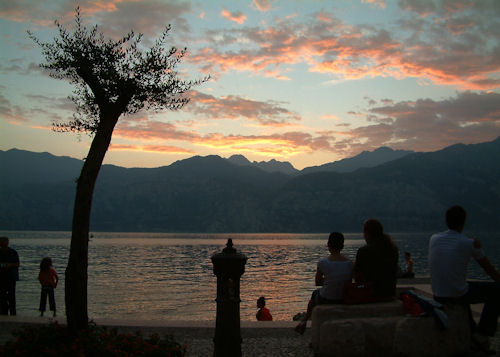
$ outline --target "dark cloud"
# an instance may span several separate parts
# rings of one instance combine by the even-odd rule
[[[2,94],[0,94],[0,118],[11,124],[16,124],[16,125],[28,122],[28,112],[24,109],[18,105],[14,105]]]
[[[297,113],[292,112],[285,108],[279,103],[271,101],[264,102],[243,98],[235,95],[231,95],[224,97],[216,97],[196,91],[192,94],[190,103],[184,109],[193,113],[202,114],[207,118],[220,119],[237,119],[242,118],[257,122],[262,125],[277,126],[282,126],[301,119]]]
[[[420,99],[416,101],[399,102],[389,105],[370,108],[367,114],[376,124],[356,128],[351,131],[353,139],[350,144],[353,152],[359,151],[363,148],[375,148],[386,145],[396,148],[424,151],[436,150],[458,142],[465,143],[474,143],[492,140],[500,135],[500,94],[483,92],[482,93],[462,92],[454,97],[439,101],[428,99]]]
[[[75,111],[75,105],[69,98],[65,97],[54,97],[36,94],[37,95],[26,95],[26,98],[30,100],[30,103],[35,103],[37,102],[44,105],[46,108],[63,110],[73,112]]]
[[[189,2],[167,2],[156,0],[142,0],[140,1],[131,1],[115,2],[114,5],[116,9],[112,11],[100,11],[95,13],[95,18],[103,29],[110,35],[116,37],[120,37],[132,29],[137,32],[145,34],[145,39],[154,37],[168,25],[171,24],[173,29],[173,33],[185,34],[190,32],[190,28],[183,15],[191,11],[191,7]],[[95,2],[89,2],[88,6],[94,6]],[[141,16],[137,16],[140,12]]]
[[[6,1],[0,2],[0,17],[11,21],[32,23],[34,27],[39,26],[53,26],[54,20],[58,20],[65,26],[72,26],[74,21],[75,9],[79,5],[85,23],[98,23],[106,35],[119,39],[131,30],[145,34],[146,39],[154,37],[169,24],[173,25],[173,30],[185,35],[190,32],[189,24],[183,16],[192,10],[189,1],[175,1],[167,2],[159,0],[123,1],[116,1],[112,0],[104,1],[82,0],[77,3],[64,1],[54,2],[28,0],[24,1]]]

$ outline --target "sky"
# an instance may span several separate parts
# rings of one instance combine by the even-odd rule
[[[44,62],[40,49],[27,35],[28,29],[44,42],[57,36],[54,19],[70,29],[74,22],[75,8],[79,5],[85,23],[96,24],[105,35],[117,40],[131,30],[144,34],[142,44],[147,49],[169,23],[172,27],[167,44],[188,50],[177,70],[183,79],[199,79],[209,75],[211,79],[188,92],[191,101],[179,111],[143,112],[120,118],[104,163],[128,167],[159,167],[197,155],[243,155],[252,161],[289,161],[296,169],[332,162],[383,146],[420,152],[435,151],[457,143],[469,144],[491,141],[500,135],[500,0],[430,0],[327,0],[230,0],[182,1],[160,0],[3,0],[0,5],[0,151],[15,148],[83,159],[86,155],[92,138],[85,134],[61,133],[52,130],[54,123],[71,119],[75,108],[68,98],[73,89],[70,83],[52,78],[38,66]]]

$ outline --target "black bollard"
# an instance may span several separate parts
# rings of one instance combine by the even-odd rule
[[[216,325],[214,341],[214,357],[242,357],[241,346],[242,341],[240,327],[240,277],[243,275],[247,258],[245,255],[237,252],[233,246],[232,239],[228,239],[227,245],[221,253],[213,254],[211,258],[213,265],[213,269],[214,273],[217,277],[217,294]]]

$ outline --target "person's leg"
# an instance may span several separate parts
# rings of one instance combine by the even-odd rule
[[[15,295],[16,281],[14,281],[10,283],[8,291],[8,297],[9,311],[11,316],[17,315],[16,314],[16,299]]]
[[[500,313],[500,283],[496,282],[469,282],[469,290],[464,297],[470,304],[484,303],[479,323],[476,330],[480,334],[486,336],[494,336],[497,326]]]
[[[307,322],[310,318],[312,314],[313,309],[316,304],[317,297],[319,294],[319,288],[312,293],[312,294],[307,307],[306,314],[295,328],[295,331],[301,334],[302,334],[306,331]]]
[[[56,313],[56,306],[55,301],[54,288],[52,287],[51,286],[48,290],[49,302],[49,306],[51,311],[53,311],[55,317]]]
[[[39,310],[41,314],[42,317],[44,313],[46,308],[46,305],[47,291],[45,287],[42,287],[41,289],[40,302]]]
[[[8,313],[8,301],[7,288],[4,283],[1,287],[0,285],[0,314],[3,315],[7,315]]]
[[[463,306],[465,307],[467,311],[470,328],[471,334],[475,332],[477,326],[473,317],[471,308],[470,304],[464,297],[460,298],[445,298],[434,296],[433,295],[434,300],[435,300],[443,304],[454,304],[458,305]]]

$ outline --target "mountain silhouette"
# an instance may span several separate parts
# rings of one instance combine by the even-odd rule
[[[351,172],[361,168],[368,168],[377,166],[403,157],[409,154],[413,153],[413,151],[400,150],[396,150],[386,147],[381,147],[371,152],[365,151],[351,158],[348,158],[318,166],[309,167],[302,170],[300,174],[307,174],[315,172],[323,172],[327,171],[336,172]]]
[[[468,212],[468,229],[497,230],[498,210],[500,206],[500,162],[500,138],[491,142],[469,145],[457,144],[435,152],[423,153],[406,153],[400,157],[373,167],[358,168],[354,171],[342,172],[323,171],[307,173],[306,169],[288,174],[279,169],[288,165],[271,160],[267,164],[267,168],[238,156],[225,159],[215,155],[203,157],[197,156],[158,168],[126,168],[110,165],[103,165],[97,181],[92,210],[91,231],[209,232],[299,232],[360,231],[362,222],[368,218],[376,218],[382,221],[387,231],[424,231],[444,228],[443,216],[446,209],[453,204],[462,204]],[[76,182],[83,161],[75,159],[13,149],[8,151],[0,151],[0,167],[3,173],[0,178],[0,230],[70,230]]]

